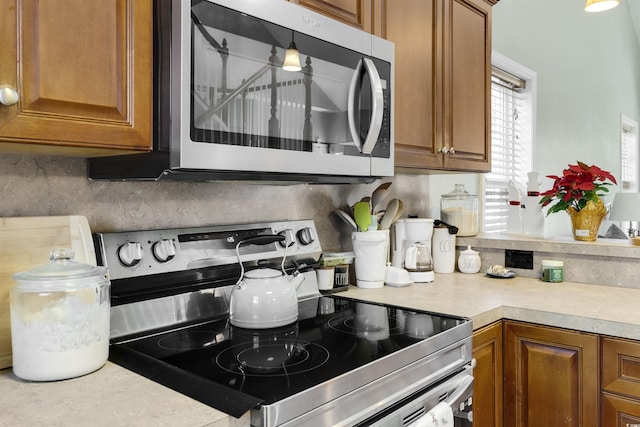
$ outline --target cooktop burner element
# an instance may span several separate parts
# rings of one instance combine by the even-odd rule
[[[238,344],[222,351],[216,358],[216,364],[221,368],[233,374],[260,376],[286,376],[309,372],[325,363],[329,358],[329,353],[325,348],[316,344],[297,340],[291,340],[283,342],[270,341]]]

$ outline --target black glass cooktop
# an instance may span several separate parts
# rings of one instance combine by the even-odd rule
[[[283,327],[263,330],[253,330],[234,327],[225,319],[209,322],[182,329],[168,331],[111,345],[110,360],[233,415],[239,416],[246,410],[246,405],[269,404],[277,401],[356,369],[460,324],[467,320],[447,316],[358,301],[331,295],[300,302],[298,323]],[[234,399],[240,399],[236,415],[233,408],[211,402],[225,398],[232,407]]]

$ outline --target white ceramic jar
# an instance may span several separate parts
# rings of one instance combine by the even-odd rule
[[[480,257],[478,252],[471,249],[471,246],[467,246],[467,250],[461,251],[458,260],[458,267],[461,272],[471,274],[479,272],[481,267],[481,262]]]

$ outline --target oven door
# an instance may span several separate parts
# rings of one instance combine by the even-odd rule
[[[258,172],[380,176],[393,174],[393,151],[391,139],[391,57],[387,60],[371,57],[372,36],[285,2],[225,1],[174,1],[172,39],[171,167],[182,169],[207,169]],[[301,66],[300,71],[285,71],[283,65],[286,50],[296,44]],[[324,36],[325,32],[342,32],[353,43],[344,45],[328,42]],[[316,24],[297,29],[310,15]]]
[[[418,392],[381,413],[358,425],[375,427],[394,426],[407,427],[441,425],[433,422],[432,414],[442,414],[443,410],[441,405],[448,405],[452,410],[455,427],[472,427],[472,409],[473,379],[471,366],[462,371],[428,388]]]

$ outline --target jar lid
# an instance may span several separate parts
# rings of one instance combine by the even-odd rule
[[[462,254],[467,255],[477,255],[478,253],[478,252],[472,249],[470,245],[467,245],[467,249],[460,252],[462,256]]]
[[[48,284],[57,284],[66,287],[77,285],[83,285],[95,283],[97,279],[105,279],[107,275],[107,270],[105,267],[95,266],[74,261],[73,259],[75,255],[74,250],[64,248],[52,250],[50,254],[50,263],[34,267],[31,270],[14,274],[13,278],[17,281],[24,285],[40,286]]]
[[[441,196],[442,198],[461,199],[472,198],[476,198],[477,196],[469,193],[465,188],[464,184],[455,184],[454,189],[452,192],[444,194]]]
[[[323,252],[319,261],[319,265],[326,267],[341,265],[351,264],[354,260],[355,256],[354,252]]]

